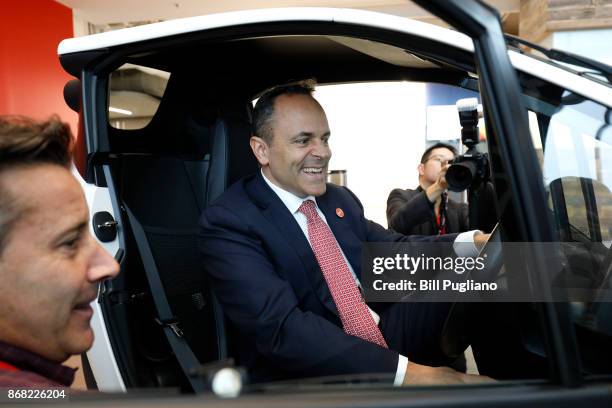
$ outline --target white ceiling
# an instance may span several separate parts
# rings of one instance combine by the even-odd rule
[[[307,6],[361,8],[409,17],[425,17],[429,14],[408,0],[225,0],[221,1],[217,0],[55,0],[72,9],[77,19],[94,24],[123,23],[156,20],[164,20],[229,11],[273,7],[284,7]],[[485,0],[501,12],[516,11],[520,8],[520,0]]]

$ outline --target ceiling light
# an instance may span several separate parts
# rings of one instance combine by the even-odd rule
[[[111,106],[109,109],[110,112],[118,113],[126,115],[133,115],[132,111],[116,108]]]

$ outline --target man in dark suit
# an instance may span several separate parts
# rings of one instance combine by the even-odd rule
[[[445,177],[446,171],[449,167],[448,162],[454,159],[456,152],[452,146],[442,143],[437,143],[426,149],[422,156],[418,167],[419,177],[419,186],[415,189],[394,189],[390,194],[387,201],[387,219],[389,228],[406,235],[440,235],[451,233],[465,232],[469,230],[468,212],[468,205],[449,199],[446,191],[448,186]]]
[[[199,245],[213,289],[231,325],[238,331],[240,344],[239,362],[249,368],[253,381],[313,376],[345,375],[370,373],[386,376],[396,385],[412,383],[453,383],[481,381],[481,377],[462,374],[445,367],[435,367],[448,363],[439,346],[440,331],[448,310],[447,305],[397,304],[366,304],[359,290],[361,245],[365,242],[424,241],[458,241],[455,234],[439,237],[408,237],[390,232],[365,218],[360,202],[348,189],[326,184],[327,165],[331,156],[329,145],[330,130],[323,109],[311,95],[312,87],[307,84],[279,86],[260,97],[254,111],[252,149],[261,166],[261,172],[237,182],[202,214]],[[485,242],[488,235],[463,234],[471,244]]]

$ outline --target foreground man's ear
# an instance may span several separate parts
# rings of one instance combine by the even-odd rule
[[[268,165],[269,161],[269,147],[265,141],[261,138],[257,136],[253,135],[250,139],[250,146],[252,150],[260,165],[264,166]]]

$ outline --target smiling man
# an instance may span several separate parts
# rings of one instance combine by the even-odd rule
[[[448,313],[448,305],[408,303],[394,304],[366,304],[360,292],[361,245],[365,242],[455,241],[457,233],[439,237],[411,237],[391,232],[364,218],[362,205],[348,189],[326,183],[327,167],[332,154],[329,146],[330,130],[324,110],[312,96],[312,86],[305,83],[274,88],[259,99],[254,109],[251,147],[261,167],[261,172],[237,182],[203,213],[201,220],[200,247],[213,288],[231,324],[239,335],[239,363],[248,367],[252,380],[263,381],[312,376],[373,374],[396,385],[426,383],[454,383],[482,381],[481,377],[462,374],[443,366],[451,362],[440,350],[439,341],[443,323]],[[473,231],[464,237],[473,238]]]
[[[256,107],[254,117],[255,135],[251,140],[251,147],[261,166],[263,174],[272,185],[279,186],[292,194],[302,198],[309,196],[319,196],[325,193],[326,189],[327,166],[331,157],[331,151],[328,143],[330,132],[326,116],[322,108],[314,98],[310,97],[309,88],[296,86],[293,92],[282,93],[275,98],[274,93],[265,95]],[[274,133],[281,135],[274,141]]]
[[[93,343],[93,332],[89,324],[93,313],[90,303],[96,299],[100,282],[117,275],[119,266],[89,233],[89,214],[82,189],[70,171],[70,149],[72,138],[68,126],[55,119],[39,123],[20,117],[0,118],[0,387],[69,387],[74,377],[74,369],[61,365],[69,356],[87,351]]]

